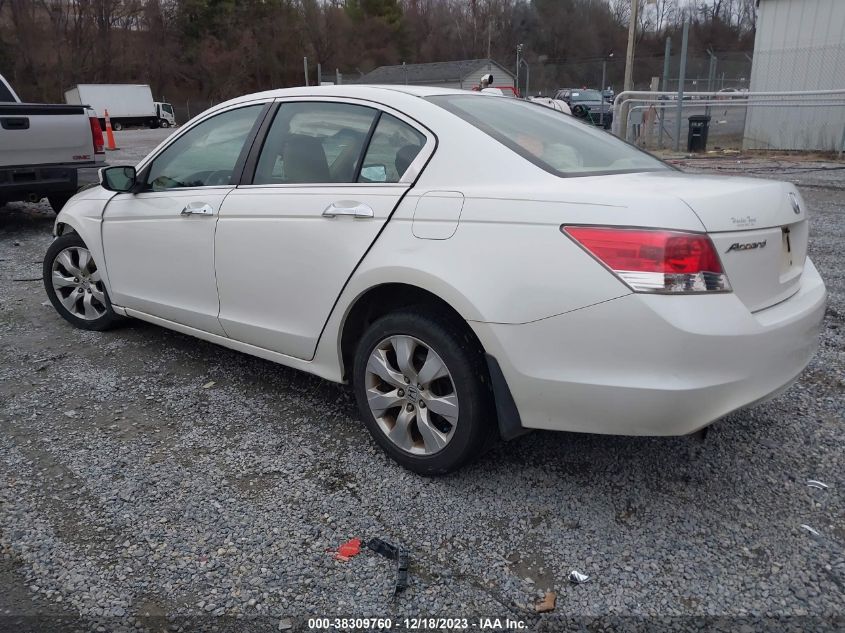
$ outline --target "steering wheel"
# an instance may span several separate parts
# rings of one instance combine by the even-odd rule
[[[229,170],[218,170],[209,174],[206,180],[206,186],[222,185],[226,185],[230,184],[232,172]]]

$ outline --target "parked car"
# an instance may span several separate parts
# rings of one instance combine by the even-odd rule
[[[240,97],[210,109],[176,132],[137,165],[103,168],[100,185],[80,192],[61,211],[43,265],[45,290],[58,313],[76,327],[101,331],[130,316],[340,382],[352,382],[362,420],[382,448],[399,463],[419,473],[441,473],[460,467],[500,437],[508,440],[530,429],[633,435],[681,435],[695,432],[734,410],[773,397],[794,381],[813,355],[825,306],[825,286],[807,254],[807,209],[796,187],[783,181],[688,175],[604,132],[524,100],[495,98],[466,91],[420,87],[333,86],[278,90]]]
[[[586,89],[564,89],[558,91],[555,98],[563,101],[568,104],[574,117],[584,120],[594,125],[600,126],[610,130],[613,116],[612,107],[598,90]]]
[[[113,129],[119,131],[128,126],[140,126],[152,128],[168,128],[176,125],[175,115],[171,103],[154,101],[150,85],[122,84],[80,84],[66,91],[65,98],[67,103],[88,105],[97,113],[101,126],[105,129],[105,115],[107,110]]]
[[[501,96],[513,98],[521,98],[521,96],[517,90],[511,85],[501,85],[497,86],[492,86],[482,89],[478,87],[473,87],[472,90],[475,91],[490,95]]]
[[[6,80],[0,75],[0,206],[9,201],[24,200],[36,202],[46,197],[56,213],[78,189],[78,169],[102,166],[104,153],[102,132],[94,112],[84,106],[72,106],[60,104],[39,104],[23,103]]]
[[[725,99],[735,100],[736,99],[748,99],[747,90],[744,91],[736,88],[729,87],[727,88],[723,88],[718,91],[715,98],[718,100]]]
[[[554,99],[547,97],[537,96],[535,97],[529,97],[529,101],[554,109],[568,115],[572,115],[571,109],[567,103],[559,99]]]

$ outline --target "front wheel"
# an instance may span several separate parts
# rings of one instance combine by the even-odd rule
[[[112,127],[113,131],[122,131],[123,129],[123,124],[118,121],[114,121],[116,122],[112,122]]]
[[[170,127],[170,123],[168,121],[164,120],[160,120],[159,125],[159,127],[164,128],[166,128],[165,129]]]
[[[106,330],[121,319],[114,311],[111,304],[98,267],[84,241],[75,233],[69,233],[56,238],[47,250],[43,264],[43,280],[45,289],[49,299],[59,314],[66,320],[78,328],[90,330]]]
[[[389,313],[377,320],[367,329],[356,350],[353,372],[354,391],[362,419],[377,442],[399,464],[419,474],[442,474],[456,469],[479,456],[497,433],[491,388],[483,352],[468,328],[446,315],[423,311]]]

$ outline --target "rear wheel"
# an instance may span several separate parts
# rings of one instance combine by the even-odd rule
[[[43,264],[43,278],[45,289],[50,300],[57,312],[70,323],[79,328],[91,330],[106,330],[121,319],[113,310],[99,270],[83,240],[75,233],[68,233],[54,240],[48,249]]]
[[[425,311],[404,311],[389,314],[375,321],[364,334],[356,350],[353,372],[354,389],[361,416],[374,438],[393,459],[406,468],[421,474],[440,474],[454,470],[480,455],[496,430],[492,393],[482,350],[468,329],[447,316]]]

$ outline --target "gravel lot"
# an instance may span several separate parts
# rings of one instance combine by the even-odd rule
[[[720,625],[727,631],[762,628],[760,617],[777,617],[768,630],[841,630],[845,623],[845,462],[843,458],[845,269],[841,253],[845,237],[845,170],[823,163],[731,160],[684,161],[686,169],[787,177],[799,182],[812,209],[811,253],[831,294],[819,352],[800,381],[779,399],[716,422],[703,445],[692,438],[625,438],[537,432],[495,449],[478,463],[453,476],[426,480],[403,470],[381,454],[356,418],[353,397],[347,388],[137,321],[103,334],[72,329],[48,304],[41,283],[41,258],[50,241],[53,215],[47,206],[12,203],[0,213],[0,557],[0,630],[208,630],[277,630],[305,628],[304,616],[495,617],[523,620],[528,630],[553,631],[581,626],[678,630]],[[328,551],[354,536],[400,542],[412,550],[410,587],[393,599],[394,563],[366,551],[347,562],[336,561]],[[163,130],[117,133],[127,150],[110,156],[110,162],[132,162],[163,138]],[[558,592],[556,611],[536,615],[532,603],[547,590]],[[591,576],[585,585],[571,585],[566,578],[573,568]],[[807,478],[826,482],[826,491],[807,487]]]

